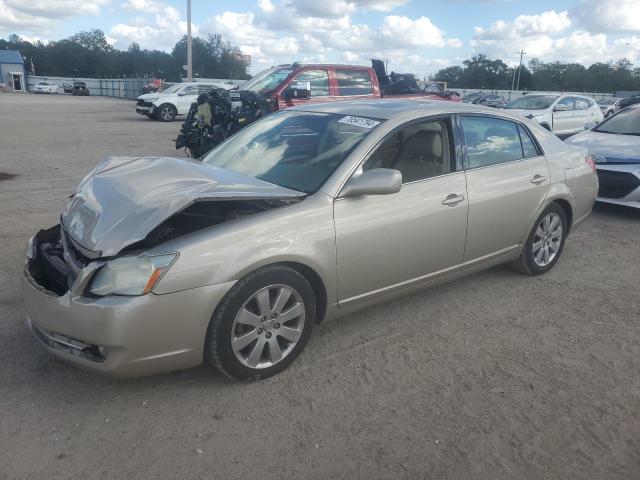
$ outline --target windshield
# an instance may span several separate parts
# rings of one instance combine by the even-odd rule
[[[598,105],[603,106],[612,105],[610,104],[614,103],[615,99],[605,98],[597,101]]]
[[[48,85],[48,83],[46,82],[39,82],[38,85]]]
[[[294,71],[289,68],[278,68],[276,69],[271,69],[261,72],[241,86],[241,89],[251,91],[258,93],[264,90],[271,90],[277,87]]]
[[[470,102],[471,102],[483,96],[479,93],[474,93],[476,94],[471,94],[464,97],[463,98],[463,102],[467,103]]]
[[[508,109],[542,110],[548,108],[560,97],[553,95],[527,95],[514,100],[506,104],[504,108]]]
[[[381,122],[373,119],[331,114],[294,111],[284,111],[269,116],[245,128],[213,150],[203,158],[203,163],[213,166],[223,168],[284,187],[307,193],[312,193],[319,189],[333,172],[359,143]]]
[[[185,85],[183,84],[178,83],[170,86],[161,92],[164,93],[169,94],[171,93],[175,93],[179,90]]]
[[[640,135],[640,109],[636,108],[629,108],[631,109],[621,111],[603,122],[594,128],[593,131],[604,133],[624,135]]]

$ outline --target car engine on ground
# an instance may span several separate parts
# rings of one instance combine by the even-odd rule
[[[226,91],[217,89],[198,96],[198,101],[193,103],[182,126],[176,141],[176,149],[185,148],[191,158],[199,158],[229,137],[247,125],[273,112],[274,108],[271,100],[260,96],[253,92],[239,90]]]

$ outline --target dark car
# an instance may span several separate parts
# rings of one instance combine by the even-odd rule
[[[77,96],[89,96],[90,92],[85,82],[81,82],[77,81],[73,83],[72,95]]]
[[[63,89],[64,93],[72,93],[73,91],[73,85],[65,82],[64,84],[63,82]]]
[[[507,102],[505,98],[499,95],[491,94],[474,93],[466,96],[461,100],[465,103],[468,103],[486,106],[496,108],[502,108]]]
[[[622,109],[632,105],[639,104],[640,104],[640,95],[636,95],[634,96],[622,99],[619,104],[620,109]]]

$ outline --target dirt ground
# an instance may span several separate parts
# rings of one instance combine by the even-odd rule
[[[530,278],[501,267],[321,326],[300,358],[285,373],[255,384],[234,384],[208,366],[140,379],[114,381],[74,368],[50,357],[31,336],[24,323],[18,285],[26,242],[37,229],[55,224],[66,199],[83,175],[106,155],[178,154],[172,144],[181,122],[162,124],[134,114],[134,102],[104,98],[0,94],[0,172],[18,175],[14,180],[0,180],[0,473],[2,479],[335,479],[640,479],[640,211],[600,206],[569,239],[558,267],[544,277]]]

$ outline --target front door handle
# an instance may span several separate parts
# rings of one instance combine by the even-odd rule
[[[538,185],[541,184],[547,180],[547,177],[545,176],[540,175],[536,174],[531,181],[531,183]]]
[[[442,204],[448,206],[454,206],[463,201],[466,198],[462,195],[452,194],[449,194],[442,202]]]

